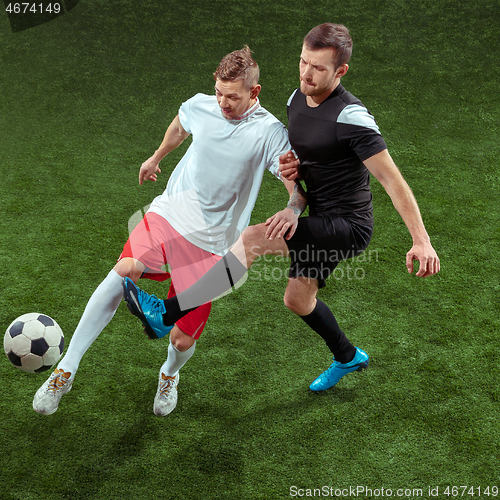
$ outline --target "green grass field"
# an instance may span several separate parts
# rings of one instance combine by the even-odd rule
[[[213,92],[212,73],[223,55],[248,43],[261,67],[261,103],[286,124],[286,101],[298,82],[298,60],[303,36],[315,25],[330,20],[350,27],[355,49],[343,85],[361,99],[376,118],[391,153],[417,197],[428,232],[441,259],[441,274],[423,281],[405,272],[405,255],[411,245],[409,234],[382,187],[373,180],[376,225],[373,240],[364,257],[343,263],[319,297],[332,307],[350,339],[370,353],[370,370],[346,376],[331,392],[311,394],[307,385],[329,364],[329,352],[322,340],[283,306],[287,262],[260,262],[243,288],[216,303],[209,323],[181,377],[178,408],[167,418],[158,418],[152,412],[158,369],[166,357],[167,341],[148,341],[124,304],[83,359],[71,393],[63,398],[58,413],[46,418],[32,411],[32,397],[48,374],[28,375],[13,368],[5,356],[0,364],[2,388],[0,430],[0,500],[138,500],[179,499],[278,500],[329,493],[330,498],[353,498],[348,489],[362,487],[356,498],[382,498],[382,488],[394,498],[494,498],[492,486],[500,486],[499,373],[499,230],[500,10],[499,0],[434,0],[257,1],[81,0],[73,10],[49,23],[13,33],[6,13],[0,12],[0,326],[27,312],[43,312],[57,319],[69,341],[90,295],[114,264],[128,236],[128,219],[160,193],[187,143],[164,160],[159,182],[138,186],[139,165],[154,152],[182,102],[197,92]],[[259,223],[283,207],[288,196],[279,182],[267,174],[252,220]],[[165,294],[165,285],[142,282],[149,292]]]

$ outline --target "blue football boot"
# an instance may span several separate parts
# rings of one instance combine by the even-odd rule
[[[166,312],[164,302],[154,295],[150,295],[135,286],[133,281],[126,277],[123,280],[123,285],[124,297],[128,308],[132,314],[139,318],[143,325],[145,331],[149,338],[154,339],[158,339],[167,335],[174,326],[164,326],[162,315]]]
[[[324,391],[336,385],[342,377],[351,372],[356,371],[360,371],[368,367],[369,357],[366,352],[356,347],[356,354],[352,361],[344,364],[334,360],[330,367],[314,380],[310,386],[310,389],[314,391]]]

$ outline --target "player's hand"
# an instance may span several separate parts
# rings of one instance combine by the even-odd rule
[[[415,276],[424,277],[432,276],[440,271],[440,260],[430,242],[427,243],[423,243],[415,244],[406,255],[406,265],[409,273],[413,273],[415,260],[419,260],[419,269]]]
[[[300,175],[299,168],[300,162],[292,151],[290,151],[280,156],[279,161],[279,166],[280,172],[282,177],[290,181],[292,181],[296,179],[300,179]]]
[[[288,240],[294,235],[298,224],[299,215],[291,208],[286,208],[269,218],[268,218],[265,224],[268,228],[266,232],[266,238],[272,241],[276,238],[284,238]]]
[[[144,180],[148,180],[156,182],[157,178],[157,173],[161,173],[158,162],[151,157],[143,163],[140,169],[139,176],[139,184],[142,185]]]

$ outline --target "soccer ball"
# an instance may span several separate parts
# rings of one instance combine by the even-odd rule
[[[12,322],[6,331],[4,338],[4,349],[7,356],[13,365],[25,372],[34,373],[42,372],[51,368],[60,358],[64,349],[64,336],[62,331],[58,324],[49,316],[37,313],[29,313],[21,316]]]

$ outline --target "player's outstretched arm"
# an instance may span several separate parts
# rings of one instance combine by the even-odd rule
[[[419,269],[416,275],[420,277],[427,277],[436,274],[440,269],[440,262],[424,226],[416,200],[411,190],[386,149],[363,162],[368,169],[383,186],[390,197],[396,209],[403,219],[413,239],[413,245],[406,257],[406,266],[410,274],[414,269],[413,260],[419,260]]]
[[[150,180],[155,182],[157,179],[157,173],[161,173],[159,166],[160,161],[169,153],[179,146],[189,135],[183,128],[180,122],[179,116],[177,115],[169,126],[165,134],[163,141],[157,151],[147,160],[141,165],[139,176],[139,184],[142,185],[145,180]]]

